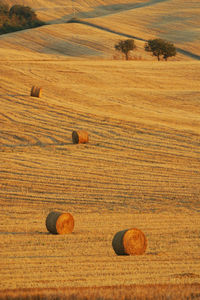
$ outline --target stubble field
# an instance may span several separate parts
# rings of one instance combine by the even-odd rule
[[[88,53],[89,37],[87,47],[80,50],[82,54],[73,58],[64,53],[60,55],[49,47],[48,35],[59,31],[62,38],[67,36],[65,29],[69,25],[76,40],[83,43],[86,31],[81,24],[52,24],[45,27],[1,36],[0,108],[0,150],[1,154],[0,199],[0,264],[1,296],[12,295],[56,294],[67,295],[77,293],[90,299],[99,295],[113,299],[140,295],[144,298],[150,295],[167,295],[173,299],[189,296],[199,297],[200,271],[200,220],[199,216],[200,172],[200,106],[200,65],[199,61],[179,53],[177,59],[169,62],[158,62],[150,57],[139,61],[112,60],[112,51],[105,52],[119,37],[110,33],[102,33],[91,27],[91,35],[97,38],[96,45],[106,39],[108,45],[99,49],[107,58],[98,57],[92,45]],[[112,238],[117,231],[133,227],[141,229],[147,237],[148,245],[146,253],[141,256],[116,256],[112,248]],[[75,231],[69,235],[50,235],[45,228],[46,217],[51,210],[68,211],[75,217]],[[89,134],[89,144],[74,145],[71,138],[72,130],[85,129]],[[42,87],[42,98],[30,97],[30,89],[34,85]],[[139,47],[138,56],[142,53]]]

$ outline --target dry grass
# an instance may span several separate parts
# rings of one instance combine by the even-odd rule
[[[0,201],[1,297],[20,295],[27,296],[51,297],[55,290],[58,297],[72,297],[73,292],[79,297],[105,297],[113,299],[132,295],[145,298],[151,292],[155,300],[155,295],[177,299],[189,297],[194,299],[199,297],[200,269],[199,251],[200,239],[199,197],[200,193],[200,127],[199,108],[200,90],[200,62],[178,55],[177,61],[161,62],[153,61],[151,57],[141,57],[142,42],[134,55],[143,59],[136,61],[108,60],[114,55],[110,48],[120,36],[78,24],[65,24],[61,22],[67,13],[61,1],[57,1],[57,8],[52,6],[49,1],[37,1],[33,3],[53,24],[32,30],[1,36],[0,111],[0,174]],[[148,239],[148,246],[145,254],[139,257],[135,256],[117,257],[112,248],[112,238],[117,231],[132,227],[140,228]],[[46,231],[45,218],[51,210],[71,212],[75,220],[75,229],[71,235],[53,236]],[[133,34],[150,36],[148,25],[153,15],[159,21],[159,15],[167,14],[167,4],[178,12],[177,0],[153,6],[143,25],[139,21],[140,16],[144,17],[147,8],[141,8],[137,15],[138,27],[134,29]],[[71,135],[74,128],[84,128],[90,135],[90,143],[73,145]],[[103,17],[106,26],[114,26],[121,16],[132,18],[132,11],[126,11]],[[44,87],[42,97],[37,99],[29,96],[31,85]],[[196,1],[190,1],[190,10],[187,1],[182,10],[188,11],[188,18],[194,11]],[[186,50],[196,52],[195,40],[191,44],[183,43]],[[122,22],[117,29],[130,31],[129,25]],[[91,20],[97,23],[101,21],[100,17]],[[113,4],[101,0],[101,4]],[[70,56],[75,52],[76,59]]]
[[[0,293],[0,300],[9,300],[13,299],[18,300],[18,299],[27,300],[111,300],[143,300],[141,299],[163,300],[167,299],[174,300],[179,299],[181,300],[186,299],[191,300],[200,298],[200,285],[196,284],[188,285],[184,285],[178,284],[180,285],[129,285],[125,287],[123,286],[102,287],[98,288],[94,287],[90,288],[82,288],[48,289],[19,289],[15,291],[7,290]]]
[[[199,245],[200,224],[199,213],[199,73],[199,62],[174,62],[164,63],[112,61],[58,61],[2,62],[3,77],[1,75],[1,147],[1,220],[0,224],[1,244],[1,289],[30,288],[73,287],[88,286],[143,284],[187,284],[200,282]],[[148,238],[148,245],[146,254],[140,257],[116,257],[111,245],[114,234],[123,229],[133,227],[140,228]],[[76,224],[74,233],[65,237],[48,235],[45,225],[46,216],[50,210],[67,211],[73,214]],[[75,125],[91,133],[90,144],[74,145],[71,139],[71,133]],[[37,83],[38,77],[43,89],[43,98],[34,99],[27,95],[33,82]],[[173,82],[170,74],[174,74]]]

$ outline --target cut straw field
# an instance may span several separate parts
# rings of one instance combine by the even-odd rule
[[[64,297],[76,295],[80,298],[96,299],[100,297],[123,300],[127,297],[150,297],[154,299],[165,296],[171,299],[198,298],[200,294],[200,120],[200,61],[179,53],[175,60],[158,62],[149,55],[143,54],[143,41],[139,42],[138,56],[144,55],[143,60],[112,60],[113,52],[110,47],[120,38],[116,34],[81,24],[68,24],[59,22],[70,13],[61,0],[57,2],[57,9],[48,1],[27,1],[27,5],[31,5],[47,18],[49,24],[42,27],[1,36],[0,59],[1,63],[0,80],[0,209],[0,298],[30,296]],[[147,241],[146,253],[138,256],[117,256],[111,245],[116,232],[137,227],[145,234]],[[51,235],[45,225],[46,218],[51,211],[68,212],[74,217],[74,231],[65,235]],[[89,21],[111,28],[119,15],[128,14],[133,10],[122,11],[93,19]],[[72,131],[85,130],[89,136],[89,142],[85,144],[73,144]],[[163,7],[159,15],[164,14],[167,2],[177,8],[177,0],[160,2],[151,6],[153,13],[158,14],[158,5]],[[185,42],[182,48],[198,56],[195,39],[190,45]],[[88,3],[89,11],[100,10],[97,6],[106,5],[113,9],[114,2],[93,3],[96,8]],[[41,87],[41,97],[30,97],[32,86]],[[133,34],[141,36],[149,26],[140,24]],[[143,19],[147,5],[139,8]],[[126,25],[122,22],[118,30],[124,32]],[[196,1],[191,1],[191,10],[195,9]],[[187,0],[185,10],[190,12]],[[144,38],[150,37],[150,30]],[[140,4],[148,1],[135,1]]]
[[[199,70],[197,62],[172,62],[166,63],[103,61],[65,61],[10,61],[2,62],[3,75],[1,79],[1,191],[1,220],[0,224],[1,246],[1,289],[10,288],[88,286],[170,283],[200,283],[199,249],[200,245],[199,189]],[[133,227],[141,229],[148,238],[148,247],[145,255],[137,257],[117,257],[112,248],[112,238],[117,231]],[[50,210],[68,211],[74,215],[75,225],[73,234],[65,236],[56,236],[48,234],[45,225],[45,220]],[[90,137],[88,144],[73,144],[71,134],[74,129],[86,129]],[[29,96],[32,84],[41,85],[43,90],[41,99]]]

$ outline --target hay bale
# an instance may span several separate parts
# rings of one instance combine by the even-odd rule
[[[74,228],[74,220],[73,216],[69,213],[62,213],[53,211],[51,212],[50,212],[46,219],[46,227],[49,232],[55,234],[67,234],[72,232]]]
[[[132,228],[132,229],[125,230],[117,232],[114,237],[112,242],[112,246],[114,250],[117,255],[141,255],[145,253],[147,246],[147,240],[143,232],[140,230],[136,228]]]
[[[80,131],[73,131],[72,134],[72,140],[74,144],[84,143],[88,143],[89,139],[88,134],[87,132],[83,130],[78,130]]]
[[[32,86],[31,91],[31,96],[35,97],[39,97],[37,98],[41,97],[42,89],[40,87]]]

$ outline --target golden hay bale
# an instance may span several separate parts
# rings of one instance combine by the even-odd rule
[[[42,89],[40,87],[32,86],[31,91],[31,96],[36,97],[41,97]]]
[[[67,234],[72,232],[74,228],[74,220],[73,216],[69,213],[62,213],[53,211],[51,212],[50,212],[46,219],[46,227],[49,232],[55,234]]]
[[[78,130],[80,131],[73,131],[72,134],[72,140],[74,144],[83,143],[87,143],[89,140],[88,134],[87,132],[83,130]]]
[[[143,254],[146,250],[147,246],[147,240],[143,232],[140,230],[136,228],[120,231],[116,233],[113,239],[112,244],[114,250],[117,255],[139,255]]]

